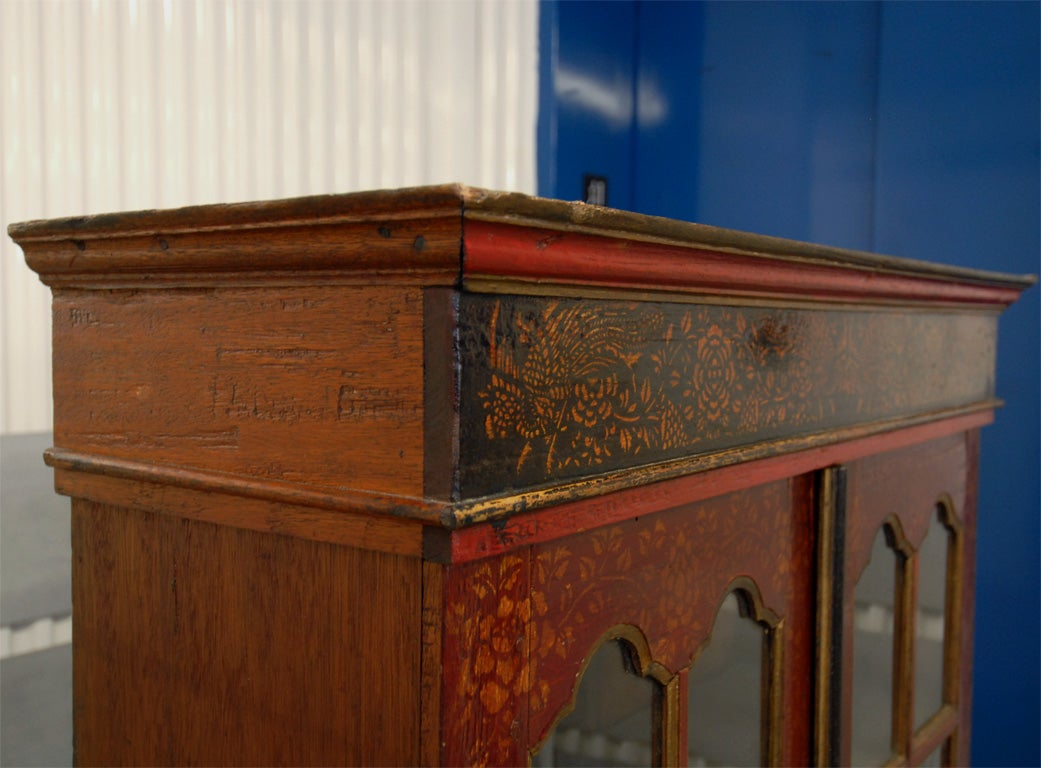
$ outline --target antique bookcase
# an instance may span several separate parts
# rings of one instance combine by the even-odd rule
[[[992,419],[997,318],[1033,278],[955,269],[519,195],[444,186],[247,204],[116,214],[13,225],[9,231],[53,294],[55,446],[46,453],[59,492],[72,497],[75,756],[79,764],[389,765],[728,764],[964,763],[968,760],[978,431]]]

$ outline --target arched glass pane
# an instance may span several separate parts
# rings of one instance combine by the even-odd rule
[[[580,682],[574,709],[558,723],[533,759],[533,766],[647,766],[652,764],[654,753],[651,739],[658,739],[654,726],[654,705],[660,689],[656,681],[632,673],[627,649],[621,641],[611,641],[601,646],[590,660]]]
[[[914,698],[915,724],[920,727],[943,706],[943,693],[945,608],[948,565],[947,564],[950,535],[940,519],[939,511],[932,521],[927,535],[918,553],[918,601],[915,629],[915,679]]]
[[[763,685],[764,629],[752,619],[742,616],[738,597],[732,592],[723,603],[717,614],[709,643],[697,656],[689,674],[688,723],[688,766],[755,766],[761,764],[762,747],[761,742]]]
[[[870,562],[856,585],[854,608],[853,671],[851,741],[851,762],[857,766],[882,765],[891,755],[892,725],[895,584],[897,555],[887,544],[884,530],[880,529],[874,540]]]

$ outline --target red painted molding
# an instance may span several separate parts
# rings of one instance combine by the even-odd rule
[[[499,222],[467,219],[464,232],[465,249],[463,279],[472,283],[485,279],[513,280],[593,288],[642,290],[763,299],[795,299],[802,301],[950,304],[1004,307],[1016,300],[1022,288],[900,272],[897,260],[860,265],[763,253],[681,246],[524,226],[503,227]]]

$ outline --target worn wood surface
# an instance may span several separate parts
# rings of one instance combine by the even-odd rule
[[[362,284],[392,280],[400,284],[453,285],[458,276],[462,203],[456,187],[433,187],[393,192],[321,196],[243,204],[196,206],[175,210],[116,213],[10,225],[9,232],[25,251],[28,263],[46,283],[55,287],[108,288],[150,288],[175,285],[210,287],[218,283],[243,285]]]
[[[421,496],[423,492],[423,295],[413,288],[375,287],[336,287],[129,291],[58,291],[54,298],[54,346],[55,443],[63,449],[146,462],[221,471],[263,479]]]
[[[421,560],[252,531],[75,500],[73,507],[74,708],[76,761],[80,765],[414,765],[419,758]]]

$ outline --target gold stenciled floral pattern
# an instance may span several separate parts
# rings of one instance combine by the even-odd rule
[[[754,442],[979,401],[991,396],[992,384],[973,361],[993,353],[993,318],[987,314],[937,315],[896,311],[880,313],[527,297],[467,296],[461,304],[459,337],[463,382],[460,485],[463,494],[495,492],[508,485],[519,487]],[[950,376],[962,360],[966,375]]]
[[[456,567],[450,582],[444,633],[444,648],[446,664],[459,663],[457,674],[446,676],[444,731],[445,763],[452,765],[489,765],[520,764],[523,749],[518,743],[518,734],[527,727],[519,718],[526,707],[521,702],[545,700],[549,683],[538,675],[537,660],[528,656],[526,637],[532,612],[533,597],[529,592],[529,559],[527,555],[508,555]]]
[[[527,751],[537,745],[572,695],[584,659],[605,631],[622,623],[636,628],[648,641],[652,661],[671,674],[687,667],[710,634],[719,602],[738,576],[753,583],[766,608],[791,622],[786,636],[786,676],[804,682],[809,680],[809,614],[813,597],[808,560],[813,557],[811,508],[794,500],[810,498],[805,488],[781,481],[549,542],[532,548],[451,568],[444,626],[444,661],[453,671],[445,676],[443,758],[449,764],[490,765],[523,764]],[[805,695],[793,684],[791,696]]]

